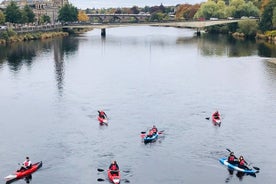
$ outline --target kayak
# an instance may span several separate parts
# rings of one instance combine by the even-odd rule
[[[112,174],[110,169],[108,169],[108,172],[107,170],[109,180],[114,184],[119,184],[120,182],[120,177],[121,179],[120,172],[119,170],[117,174],[112,173],[114,174]]]
[[[98,118],[99,124],[102,125],[107,125],[108,123],[107,119],[99,117]]]
[[[230,164],[227,159],[228,158],[221,158],[219,159],[220,163],[221,163],[231,169],[235,170],[239,172],[250,174],[254,174],[258,172],[257,170],[253,169],[243,169],[239,167],[236,165]]]
[[[158,133],[156,133],[151,136],[145,136],[144,138],[144,142],[145,144],[156,141],[158,138]]]
[[[214,124],[215,125],[220,126],[221,124],[221,120],[220,116],[214,116],[214,113],[212,116],[212,121]]]
[[[21,179],[26,177],[30,175],[36,171],[41,167],[42,167],[42,161],[32,164],[31,168],[28,169],[23,171],[16,171],[16,172],[5,177],[5,178],[7,182],[5,183],[10,183],[18,179]]]

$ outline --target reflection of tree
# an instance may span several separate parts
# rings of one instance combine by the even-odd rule
[[[186,38],[179,38],[177,41],[178,44],[187,44],[196,43],[201,52],[202,55],[206,56],[210,56],[214,55],[221,56],[235,57],[246,56],[250,56],[255,52],[257,52],[258,46],[255,41],[256,40],[237,40],[230,36],[215,34],[204,34],[200,37]]]
[[[25,43],[19,43],[13,44],[8,46],[6,56],[8,64],[11,70],[17,72],[19,69],[20,71],[21,66],[25,64],[29,67],[31,67],[33,58],[36,56],[37,45],[36,43],[38,42],[28,42],[27,44]]]
[[[53,49],[54,56],[55,68],[56,80],[58,89],[61,93],[63,88],[64,68],[64,55],[72,55],[78,48],[78,41],[73,37],[67,37],[65,38],[56,38],[52,40],[35,41],[15,43],[7,46],[0,46],[0,69],[6,61],[11,71],[18,73],[22,67],[22,66],[26,65],[28,67],[32,67],[32,63],[34,59],[41,51],[50,53]]]

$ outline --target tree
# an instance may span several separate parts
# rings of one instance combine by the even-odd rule
[[[195,14],[200,7],[200,5],[198,4],[194,5],[186,4],[181,4],[183,5],[179,5],[176,10],[175,15],[176,19],[181,19],[183,18],[188,20],[193,18]]]
[[[5,12],[6,16],[6,21],[12,23],[21,23],[21,19],[22,15],[19,9],[19,8],[14,1],[11,1],[11,2],[7,7]]]
[[[4,13],[0,10],[0,24],[6,23],[5,22],[5,17]]]
[[[51,18],[47,15],[45,15],[45,14],[41,16],[39,22],[40,24],[49,23],[51,22]]]
[[[256,35],[258,29],[258,25],[256,21],[248,19],[238,22],[238,27],[239,27],[238,31],[243,33],[247,36],[251,36],[251,37]]]
[[[25,5],[23,9],[23,11],[25,14],[27,18],[27,22],[30,23],[34,22],[35,20],[35,15],[32,10],[28,5]]]
[[[133,6],[130,10],[131,10],[132,14],[139,14],[139,10],[137,6]]]
[[[65,4],[59,11],[58,20],[60,20],[62,22],[73,22],[78,20],[78,11],[76,7],[75,7],[71,4]]]
[[[89,18],[87,14],[83,11],[79,11],[78,16],[78,21],[85,22],[89,20]]]
[[[211,18],[212,17],[218,17],[218,13],[219,7],[214,1],[210,0],[208,1],[207,2],[202,4],[199,10],[195,15],[195,18],[198,18],[203,17],[207,19]]]
[[[274,0],[271,1],[265,6],[264,11],[261,17],[260,23],[259,24],[260,30],[264,31],[268,30],[272,30],[273,28],[273,24],[272,20],[274,19],[275,20],[276,15],[272,14],[274,13],[274,10],[276,6],[276,1]]]

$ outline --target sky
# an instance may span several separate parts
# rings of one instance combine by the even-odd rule
[[[187,3],[190,4],[194,4],[208,1],[206,0],[69,0],[69,2],[73,4],[75,7],[83,9],[90,8],[111,8],[128,7],[132,7],[135,5],[139,7],[152,6],[163,4],[165,6],[175,5],[179,4],[183,4]]]

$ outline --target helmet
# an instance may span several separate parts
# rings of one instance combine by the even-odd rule
[[[156,128],[155,124],[154,126],[153,124],[153,128]]]
[[[29,160],[29,157],[27,155],[26,159]]]
[[[231,152],[230,155],[234,155],[234,152]]]
[[[243,160],[244,159],[243,156],[239,156],[241,157],[238,159]]]

